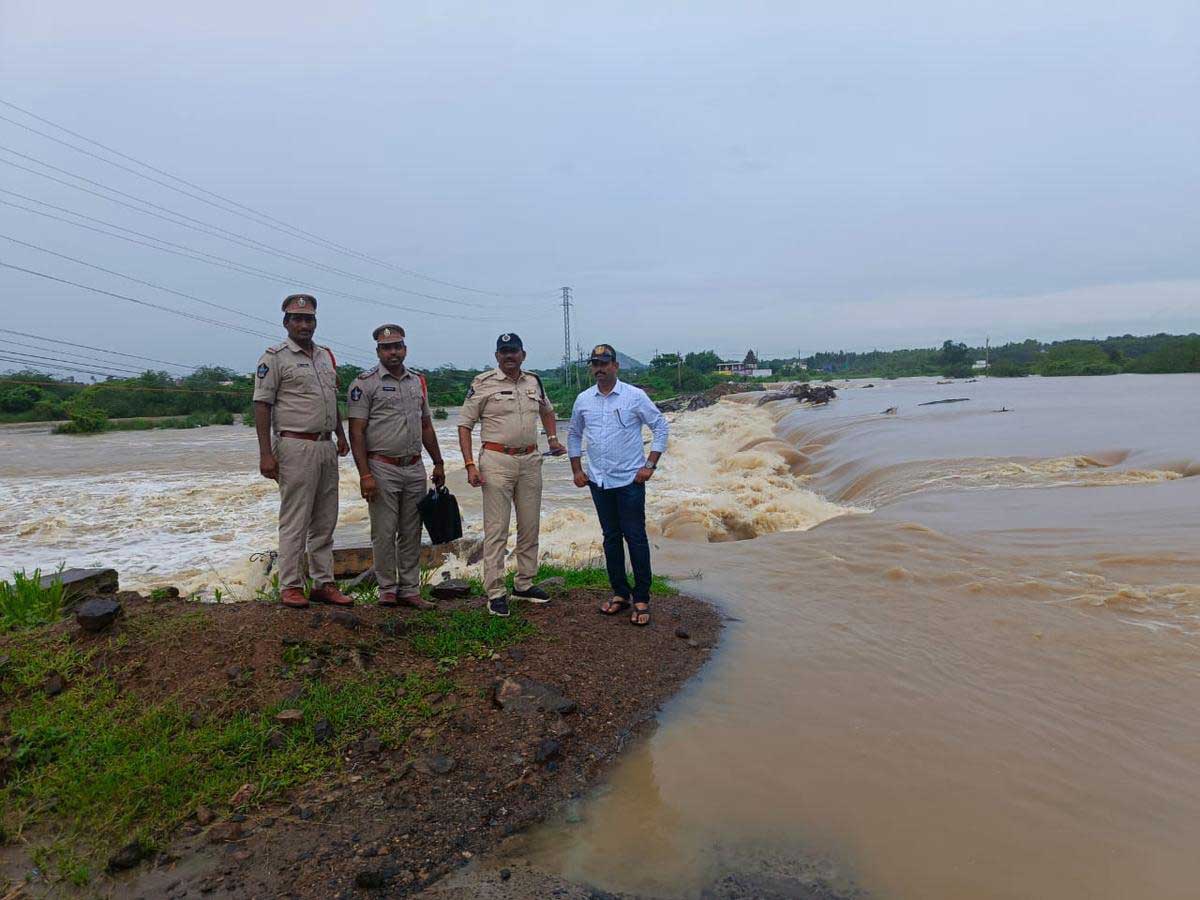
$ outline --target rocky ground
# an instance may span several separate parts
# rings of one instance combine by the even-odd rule
[[[207,605],[122,595],[123,615],[94,635],[64,622],[49,635],[87,653],[86,677],[119,680],[119,695],[144,705],[179,704],[197,726],[235,716],[271,716],[262,754],[298,746],[337,747],[335,762],[302,785],[274,792],[269,784],[248,783],[223,801],[179,810],[170,832],[150,845],[136,843],[125,858],[105,848],[109,868],[78,888],[39,865],[38,847],[64,833],[51,815],[0,849],[0,896],[89,895],[132,897],[347,897],[370,893],[395,897],[423,891],[588,789],[661,704],[705,662],[720,630],[720,616],[707,604],[682,596],[655,597],[653,626],[635,629],[625,617],[604,618],[596,613],[602,590],[561,590],[550,605],[517,607],[531,627],[501,649],[442,659],[413,636],[428,633],[415,611],[360,606],[349,612],[324,608],[296,611],[265,603]],[[328,719],[312,720],[289,709],[318,701],[320,692],[369,678],[395,683],[402,676],[422,685],[412,721],[345,733]],[[4,736],[17,707],[35,691],[46,708],[86,684],[83,669],[32,685],[13,680],[0,693],[0,737],[15,748],[18,735]],[[478,608],[478,599],[440,603],[445,611]],[[11,639],[0,637],[0,657],[18,658]]]

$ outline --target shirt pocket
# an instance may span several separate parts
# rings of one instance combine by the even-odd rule
[[[319,386],[316,375],[311,368],[304,368],[296,366],[285,368],[281,373],[281,387],[301,393],[315,393],[319,390]]]

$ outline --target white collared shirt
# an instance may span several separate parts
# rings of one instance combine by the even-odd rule
[[[601,488],[615,488],[631,484],[638,470],[646,464],[642,433],[642,425],[650,427],[653,434],[651,451],[665,452],[668,438],[668,422],[643,390],[617,379],[611,391],[604,395],[596,385],[578,394],[574,404],[568,434],[568,453],[571,458],[581,457],[583,437],[587,438],[588,467],[591,481]]]

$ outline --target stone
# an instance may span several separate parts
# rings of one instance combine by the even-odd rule
[[[503,677],[496,682],[493,691],[493,703],[507,712],[526,714],[542,712],[555,712],[565,715],[575,712],[577,708],[576,702],[566,697],[552,687],[535,681],[524,676],[517,675]]]
[[[360,744],[360,749],[362,753],[369,755],[378,755],[382,749],[382,743],[379,737],[370,734],[363,738]]]
[[[561,750],[561,746],[559,741],[553,738],[546,738],[541,741],[536,748],[534,754],[534,761],[540,763],[546,762],[558,756]]]
[[[254,794],[256,790],[256,786],[250,782],[242,785],[230,798],[229,803],[230,807],[237,807],[246,803]]]
[[[275,721],[286,726],[293,726],[303,722],[304,718],[303,712],[298,709],[287,709],[276,714]]]
[[[391,873],[385,870],[373,869],[364,869],[356,873],[355,878],[355,886],[361,889],[381,889],[387,886],[392,877]]]
[[[207,826],[213,823],[216,817],[214,812],[206,806],[199,806],[195,812],[195,817],[198,824],[202,826]]]
[[[47,697],[53,697],[57,696],[65,690],[66,686],[65,680],[61,674],[56,672],[51,672],[47,676],[43,683],[42,688]]]
[[[500,870],[499,874],[501,881],[508,881],[511,877],[511,872],[508,868],[504,868]]]
[[[265,742],[265,747],[269,750],[273,751],[278,751],[282,749],[286,746],[286,738],[279,730],[273,730],[268,736]]]
[[[690,648],[695,649],[701,649],[703,645],[698,641],[693,639],[689,639],[687,643]]]
[[[550,723],[548,727],[549,733],[554,737],[564,739],[573,736],[575,732],[574,728],[565,720],[560,718]]]
[[[456,768],[457,763],[454,758],[439,754],[433,754],[416,759],[413,764],[414,769],[424,774],[447,775]]]
[[[431,594],[436,600],[443,601],[467,598],[471,593],[471,587],[468,581],[460,579],[449,579],[431,586]]]
[[[559,576],[556,576],[544,579],[536,584],[535,586],[540,588],[550,593],[565,591],[567,586],[565,577]]]
[[[108,860],[107,869],[110,873],[127,870],[133,868],[150,855],[150,851],[137,840],[126,845],[119,850]]]
[[[334,737],[334,730],[332,724],[326,719],[322,718],[314,724],[314,740],[318,743],[326,743]]]
[[[335,541],[333,549],[333,572],[335,579],[348,579],[359,575],[371,569],[373,565],[373,551],[370,543]]]
[[[329,615],[329,619],[332,623],[337,624],[349,630],[357,630],[361,624],[361,620],[351,612],[339,609],[334,611]]]
[[[113,599],[105,597],[97,597],[81,603],[76,607],[76,620],[82,629],[90,633],[98,633],[110,627],[123,611],[121,604]]]
[[[676,628],[674,633],[676,637],[684,640],[688,640],[690,638],[690,634],[687,629],[681,627]]]
[[[113,594],[119,590],[119,580],[117,571],[109,568],[73,568],[43,576],[40,581],[41,587],[48,588],[56,581],[61,581],[64,588],[64,607],[68,608],[83,597],[99,594]]]
[[[209,830],[207,836],[209,843],[216,844],[234,841],[241,837],[243,829],[241,823],[233,822],[224,822],[213,825]]]

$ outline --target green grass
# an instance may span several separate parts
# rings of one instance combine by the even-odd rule
[[[46,624],[55,621],[60,615],[64,598],[64,587],[60,578],[55,578],[47,588],[40,585],[42,576],[40,568],[28,576],[23,570],[14,573],[11,581],[0,580],[0,633]]]
[[[423,655],[450,665],[465,657],[486,658],[496,651],[517,642],[534,633],[534,627],[515,609],[509,619],[490,615],[484,609],[474,608],[444,612],[433,610],[421,612],[411,620],[409,628],[409,641],[414,650]]]
[[[7,727],[16,740],[6,783],[0,789],[0,828],[12,839],[43,823],[50,827],[48,853],[58,877],[80,884],[118,848],[136,839],[154,847],[199,806],[221,807],[241,784],[253,783],[257,789],[251,804],[275,798],[288,789],[338,767],[345,746],[369,728],[387,745],[400,746],[414,728],[434,714],[424,697],[453,690],[453,683],[442,677],[409,674],[402,679],[373,673],[339,684],[309,681],[301,699],[255,712],[207,718],[194,728],[187,710],[174,701],[151,705],[120,689],[120,676],[90,672],[88,654],[72,648],[69,640],[30,632],[5,650],[12,657],[0,677],[0,695],[19,698],[9,712]],[[266,741],[278,727],[272,718],[285,705],[303,710],[305,723],[284,732],[283,746],[271,750]],[[46,697],[39,687],[51,671],[64,675],[68,689],[57,697]],[[330,721],[335,737],[324,745],[314,741],[313,724],[321,718]]]
[[[576,568],[570,568],[546,564],[542,564],[534,577],[534,583],[553,577],[564,577],[567,589],[580,588],[598,588],[607,590],[610,586],[606,570],[599,566],[588,566]],[[678,594],[678,590],[670,585],[665,578],[656,575],[652,577],[650,592],[652,596],[673,596]],[[513,589],[513,576],[510,572],[506,579],[509,591]]]

